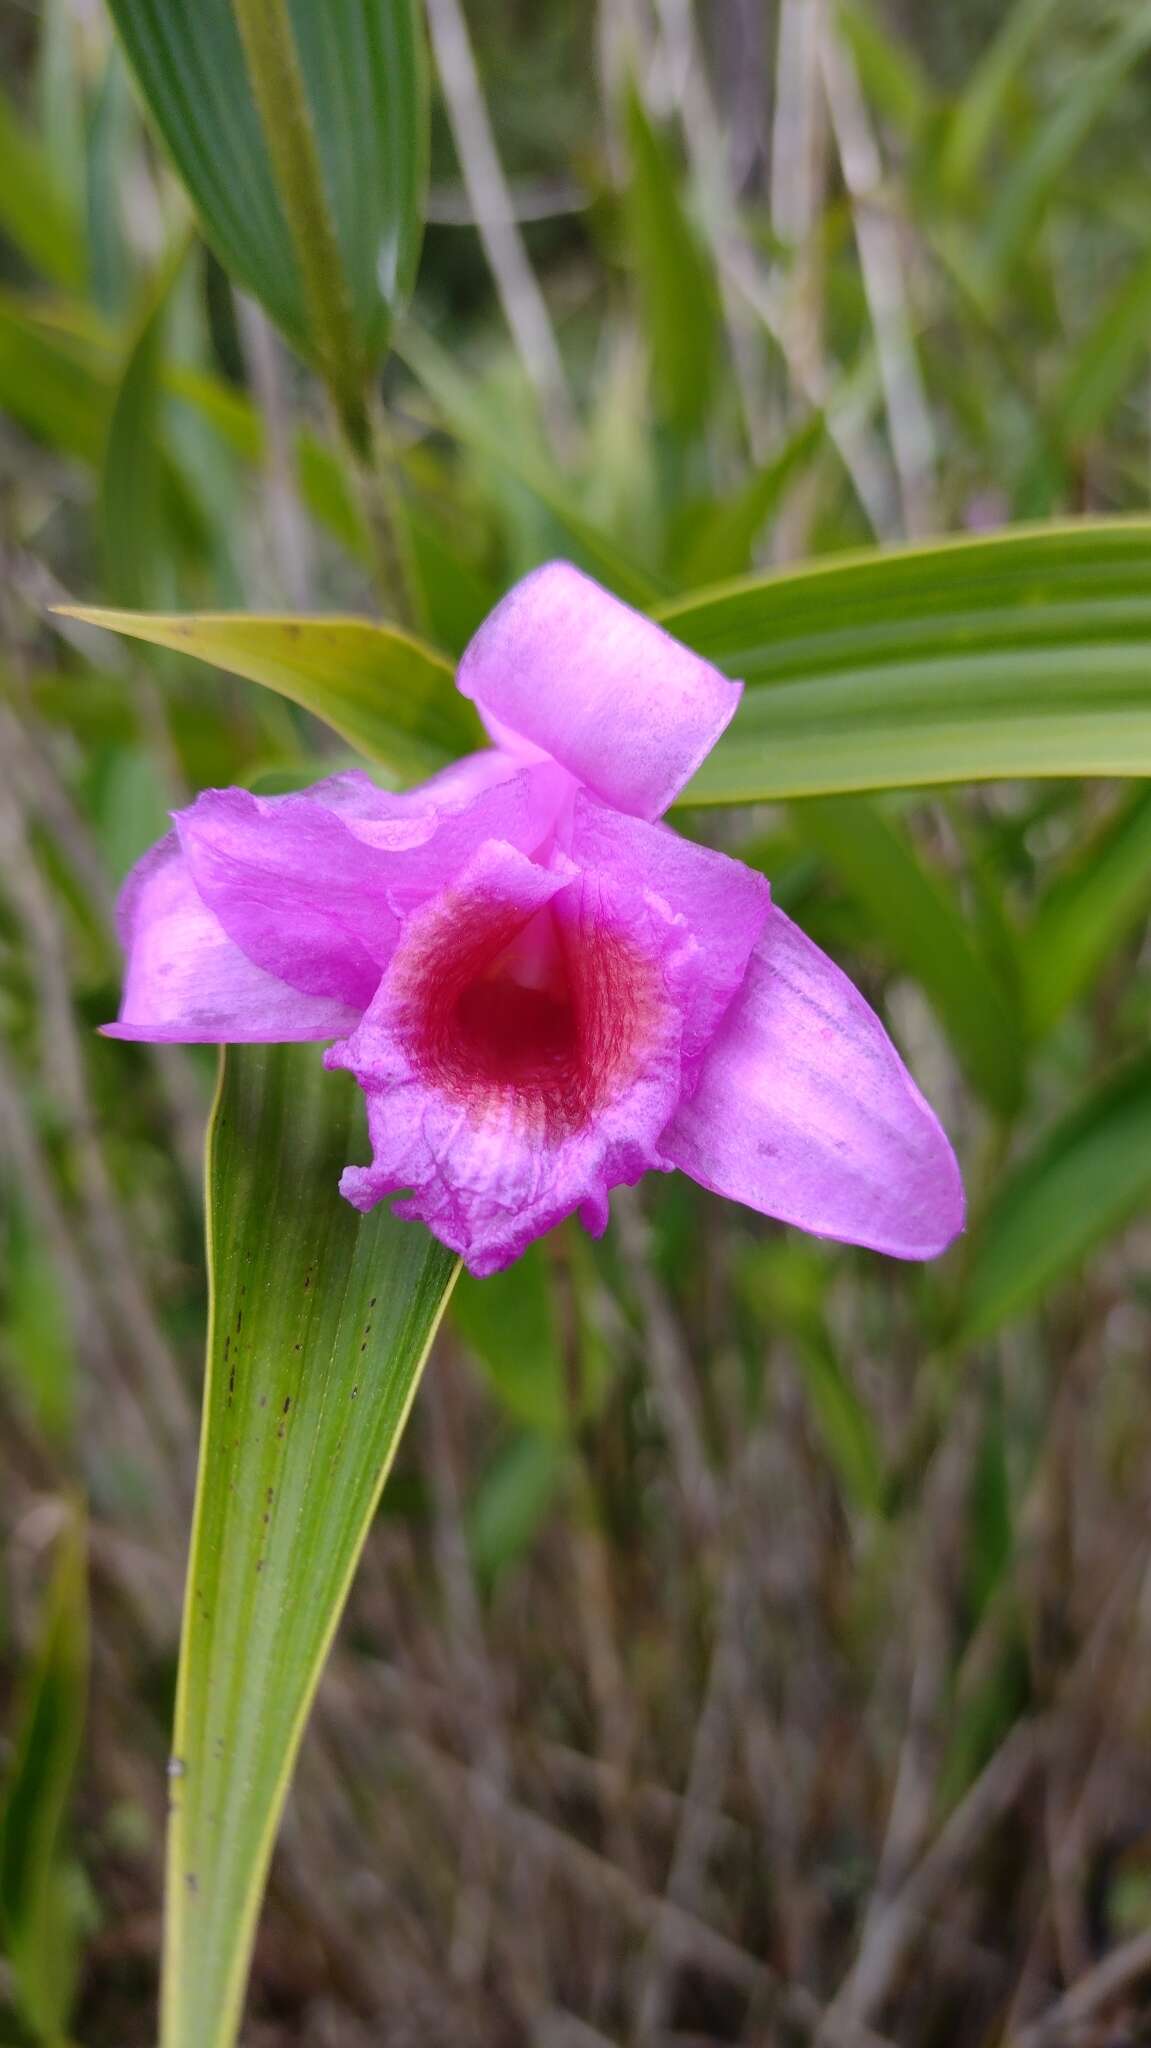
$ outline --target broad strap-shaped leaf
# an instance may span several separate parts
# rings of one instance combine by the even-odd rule
[[[338,255],[338,271],[329,281],[333,307],[339,299],[362,373],[371,368],[387,345],[392,316],[411,291],[419,249],[427,152],[427,66],[417,0],[278,0],[257,13],[267,29],[285,10],[305,105],[296,155],[317,160],[326,233]],[[255,294],[287,335],[313,359],[324,356],[324,337],[300,242],[317,223],[300,222],[280,153],[292,144],[294,109],[284,104],[271,150],[254,94],[236,0],[111,0],[111,11],[149,109],[198,211],[206,234],[229,271]]]
[[[990,1207],[973,1239],[958,1342],[980,1340],[1029,1306],[1048,1288],[1068,1276],[1094,1245],[1116,1232],[1151,1194],[1151,1057],[1144,1055],[1074,1107],[1012,1171]]]
[[[274,1838],[303,1728],[362,1546],[456,1271],[456,1262],[426,1231],[381,1209],[362,1218],[337,1193],[339,1171],[363,1143],[358,1093],[348,1077],[324,1072],[316,1046],[231,1048],[226,1054],[209,1142],[208,1233],[212,1302],[198,1494],[189,1571],[173,1753],[162,2039],[165,2048],[226,2048],[235,2039],[254,1929]]]
[[[1151,520],[1132,519],[1025,529],[883,553],[870,551],[728,585],[661,607],[658,616],[670,631],[748,686],[738,716],[679,801],[717,803],[1020,777],[1151,774]]]
[[[456,692],[450,662],[421,641],[393,627],[363,619],[332,617],[264,617],[238,613],[167,615],[84,608],[61,608],[65,615],[199,659],[276,691],[324,720],[354,748],[403,777],[420,778],[486,741],[473,707]]]

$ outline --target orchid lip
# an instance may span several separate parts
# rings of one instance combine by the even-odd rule
[[[487,919],[473,902],[462,916],[456,905],[428,920],[394,963],[392,975],[398,1014],[397,1035],[419,1077],[480,1117],[516,1102],[521,1112],[539,1119],[550,1143],[591,1123],[614,1093],[627,1086],[647,1047],[653,1006],[652,966],[626,934],[603,924],[583,929],[569,912],[562,889],[508,941],[507,921],[518,913],[515,905],[492,905]]]

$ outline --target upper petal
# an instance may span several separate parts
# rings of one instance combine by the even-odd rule
[[[474,699],[498,743],[514,735],[544,750],[590,789],[620,809],[649,820],[659,817],[694,773],[734,715],[742,689],[649,620],[614,597],[569,564],[557,561],[538,569],[514,587],[481,626],[463,656],[457,678],[460,691]]]
[[[678,1110],[661,1142],[670,1160],[710,1189],[805,1230],[909,1259],[928,1259],[942,1252],[964,1225],[964,1192],[952,1148],[873,1011],[844,974],[779,910],[773,907],[744,984],[702,1066],[698,1091]]]
[[[305,995],[257,967],[231,940],[198,894],[174,833],[169,835],[137,863],[120,898],[119,925],[127,959],[120,1020],[104,1029],[109,1037],[176,1042],[271,1043],[337,1037],[349,1029],[359,1013],[339,1000]]]

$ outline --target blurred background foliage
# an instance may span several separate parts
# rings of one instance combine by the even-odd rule
[[[460,1285],[326,1679],[274,1872],[244,2038],[253,2048],[602,2043],[1115,2044],[1143,2039],[1151,1959],[1151,1052],[1151,800],[1139,782],[1061,781],[687,813],[684,826],[769,872],[778,897],[878,1003],[963,1153],[974,1213],[965,1245],[926,1273],[799,1238],[670,1179],[619,1199],[602,1245],[562,1231],[502,1277]],[[427,1],[436,68],[431,211],[412,311],[397,331],[384,385],[418,623],[451,654],[513,577],[561,552],[639,603],[835,549],[1077,514],[1147,511],[1151,480],[1151,10],[1144,1],[832,0],[545,0]],[[140,2048],[154,2038],[164,1788],[203,1331],[200,1146],[213,1063],[197,1049],[112,1046],[93,1035],[117,1004],[114,890],[173,805],[199,786],[324,773],[344,756],[305,712],[207,668],[51,616],[54,602],[372,611],[372,528],[316,384],[197,239],[96,0],[7,1],[0,30],[0,2043]]]

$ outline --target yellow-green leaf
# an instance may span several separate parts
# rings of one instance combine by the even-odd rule
[[[399,1221],[384,1207],[362,1217],[338,1195],[339,1170],[365,1145],[361,1099],[349,1076],[325,1073],[317,1046],[229,1048],[209,1139],[208,1234],[212,1305],[197,1503],[188,1579],[172,1764],[162,2048],[230,2048],[238,2027],[249,1957],[270,1854],[303,1729],[338,1620],[456,1270],[456,1261],[417,1223]]]
[[[362,619],[335,617],[267,617],[243,614],[166,615],[72,607],[65,615],[202,660],[270,688],[321,718],[360,752],[401,776],[419,778],[484,742],[484,734],[471,704],[456,693],[450,663],[427,645],[395,628]]]

